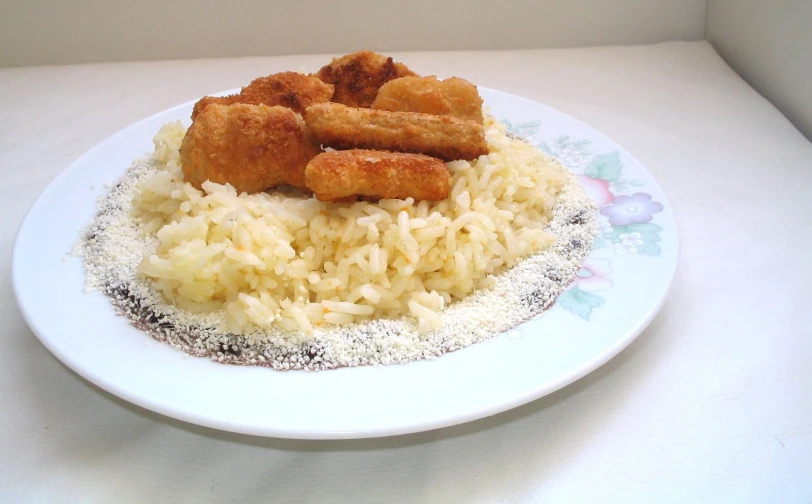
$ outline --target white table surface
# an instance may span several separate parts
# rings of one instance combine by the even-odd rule
[[[52,357],[25,325],[13,298],[9,266],[15,233],[28,207],[56,174],[94,144],[140,118],[207,93],[240,86],[257,76],[287,69],[317,69],[328,58],[315,56],[0,69],[0,199],[4,212],[0,232],[0,337],[4,348],[0,360],[0,502],[731,502],[812,502],[812,276],[812,145],[771,105],[730,70],[707,43],[697,42],[636,47],[530,51],[402,54],[397,57],[422,74],[460,75],[478,84],[518,94],[555,107],[598,128],[638,157],[662,184],[676,212],[681,231],[681,261],[673,289],[660,315],[630,347],[598,371],[554,394],[494,417],[436,431],[383,439],[320,442],[254,438],[184,424],[125,403],[82,380]]]

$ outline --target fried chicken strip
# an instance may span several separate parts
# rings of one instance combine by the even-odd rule
[[[306,186],[313,191],[318,200],[325,201],[347,200],[355,196],[364,196],[374,198],[393,198],[437,201],[447,198],[451,185],[451,176],[444,162],[438,159],[423,155],[370,150],[346,150],[321,153],[311,160],[305,171]]]
[[[412,112],[393,112],[349,107],[334,103],[324,103],[308,107],[305,121],[316,141],[335,149],[372,149],[424,154],[447,161],[462,159],[469,160],[488,153],[482,123],[450,117]]]
[[[200,113],[187,131],[180,149],[180,158],[185,180],[198,188],[207,180],[222,184],[229,183],[239,192],[256,193],[278,185],[287,184],[301,188],[305,187],[304,173],[307,163],[321,151],[310,141],[301,118],[290,107],[243,104],[224,105],[216,103],[208,106]]]
[[[469,119],[479,123],[483,123],[482,106],[483,102],[475,85],[464,79],[452,77],[442,81],[433,76],[425,77],[408,76],[392,80],[386,83],[380,88],[371,108],[381,110],[425,113],[439,115],[448,115],[462,119]]]
[[[282,106],[290,108],[299,114],[303,114],[308,106],[318,103],[329,102],[333,94],[334,87],[316,77],[295,72],[283,72],[255,79],[238,94],[221,97],[205,96],[195,104],[192,115],[192,121],[207,107],[215,102],[224,105],[236,103],[273,106]]]
[[[364,50],[334,59],[318,71],[317,76],[323,81],[335,86],[335,92],[331,101],[350,106],[368,108],[374,100],[380,87],[386,82],[400,77],[417,75],[402,64],[394,62],[392,58],[369,51]]]

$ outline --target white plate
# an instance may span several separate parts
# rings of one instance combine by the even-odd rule
[[[674,275],[678,253],[678,233],[673,213],[660,187],[639,162],[611,140],[577,120],[548,107],[505,93],[481,88],[486,105],[515,132],[530,136],[542,147],[584,178],[591,193],[603,207],[600,222],[606,227],[611,217],[613,229],[605,228],[576,283],[551,310],[511,332],[433,360],[393,366],[349,368],[319,372],[278,372],[266,368],[228,366],[193,357],[154,341],[115,313],[105,295],[84,293],[84,275],[80,259],[67,256],[80,232],[95,214],[95,201],[105,183],[113,183],[137,157],[151,151],[153,136],[164,123],[182,118],[187,124],[193,103],[183,104],[136,123],[102,142],[63,171],[46,189],[28,213],[18,233],[13,256],[13,281],[18,303],[27,322],[46,347],[78,374],[113,394],[148,409],[189,422],[225,430],[256,435],[295,438],[359,438],[401,434],[444,427],[492,415],[544,396],[591,372],[621,351],[642,331],[661,307]],[[648,212],[651,221],[621,226],[632,214],[645,221]],[[639,196],[629,200],[626,195],[649,194],[656,205]]]

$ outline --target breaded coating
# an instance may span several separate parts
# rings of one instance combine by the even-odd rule
[[[311,160],[305,171],[305,183],[319,201],[346,201],[354,196],[363,196],[373,198],[393,198],[437,201],[447,198],[451,185],[451,176],[444,162],[439,159],[419,154],[410,154],[370,150],[346,150],[322,153]]]
[[[482,107],[483,101],[480,97],[476,86],[464,79],[452,77],[442,81],[433,76],[425,77],[408,76],[389,81],[380,88],[371,108],[381,110],[409,112],[418,112],[439,115],[448,115],[462,119],[472,120],[479,123],[483,123]]]
[[[319,143],[337,149],[372,149],[424,154],[448,161],[462,159],[469,160],[488,153],[483,125],[474,121],[414,112],[394,112],[350,107],[335,103],[323,103],[308,107],[305,120],[310,132]]]
[[[213,103],[228,105],[235,103],[242,103],[258,105],[263,104],[269,106],[283,106],[303,115],[308,106],[318,103],[329,102],[333,94],[334,87],[316,77],[295,72],[283,72],[255,79],[238,94],[221,97],[204,97],[195,104],[192,115],[193,121],[200,112]]]
[[[364,50],[334,59],[318,71],[317,76],[323,81],[335,86],[335,92],[331,101],[350,106],[368,108],[374,100],[380,87],[386,82],[400,77],[417,75],[402,64],[394,62],[392,58],[369,51]]]
[[[231,105],[211,104],[200,113],[187,131],[180,149],[180,158],[185,180],[198,188],[207,180],[222,184],[229,183],[239,192],[257,193],[278,185],[287,184],[301,188],[305,188],[304,171],[307,163],[320,152],[319,148],[309,141],[301,119],[290,107],[243,104]]]
[[[196,102],[193,108],[191,118],[193,122],[208,106],[213,104],[230,105],[238,102],[240,98],[239,93],[234,95],[220,96],[205,96]]]

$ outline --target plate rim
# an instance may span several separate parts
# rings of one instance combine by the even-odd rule
[[[647,167],[624,147],[609,136],[579,119],[548,105],[517,95],[479,85],[480,90],[509,99],[528,103],[564,117],[609,141],[644,170],[659,190],[663,204],[669,207],[674,227],[673,259],[663,271],[665,279],[661,286],[662,293],[644,316],[638,320],[625,336],[616,340],[597,355],[583,362],[575,368],[551,381],[515,395],[486,410],[481,409],[398,427],[381,427],[359,431],[322,431],[314,432],[275,428],[272,424],[259,427],[248,425],[237,425],[230,419],[227,428],[222,421],[198,416],[183,409],[174,409],[151,399],[133,394],[120,384],[103,379],[60,350],[45,334],[21,298],[20,287],[22,281],[20,264],[23,251],[20,237],[29,225],[35,210],[47,201],[60,182],[76,170],[80,170],[83,160],[90,157],[105,144],[146,123],[173,110],[185,108],[197,100],[191,100],[166,108],[132,123],[101,140],[64,167],[46,186],[27,210],[15,233],[11,262],[12,284],[15,301],[26,323],[41,343],[64,365],[95,386],[128,402],[161,415],[209,428],[257,436],[296,439],[359,439],[401,435],[438,429],[469,422],[501,413],[536,400],[571,384],[596,370],[614,358],[640,336],[665,305],[677,274],[681,249],[681,234],[675,211],[663,188]],[[233,92],[228,90],[216,94]]]

